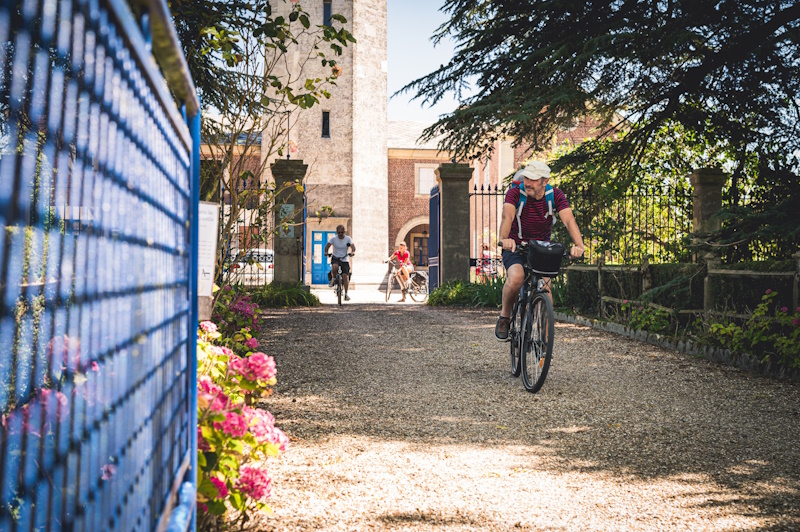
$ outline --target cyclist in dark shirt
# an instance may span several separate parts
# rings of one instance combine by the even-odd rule
[[[549,241],[554,217],[556,213],[564,224],[574,244],[570,250],[570,256],[576,258],[583,255],[584,247],[580,231],[566,197],[559,189],[553,188],[553,204],[552,214],[545,198],[546,186],[550,176],[550,168],[542,161],[533,161],[515,174],[515,182],[523,182],[528,197],[518,219],[517,212],[521,192],[519,187],[512,187],[506,194],[503,206],[502,217],[499,233],[501,239],[503,264],[506,270],[506,278],[503,290],[501,312],[495,328],[496,339],[507,342],[511,309],[524,281],[523,258],[514,252],[517,245],[524,241],[537,240]],[[550,292],[549,279],[545,277],[546,283],[546,291]]]

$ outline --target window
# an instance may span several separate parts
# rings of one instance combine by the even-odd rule
[[[435,171],[439,166],[436,164],[415,164],[416,176],[416,194],[423,195],[429,195],[432,188],[437,185],[437,179],[436,181]]]
[[[322,111],[322,131],[321,133],[323,138],[330,138],[330,111]]]
[[[332,24],[332,0],[323,0],[323,25],[330,27]]]

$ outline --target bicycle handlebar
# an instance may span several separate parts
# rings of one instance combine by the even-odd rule
[[[581,260],[585,260],[583,255],[579,257],[572,257],[570,254],[570,248],[565,247],[562,258],[566,258],[570,261],[573,262]],[[514,253],[528,248],[529,244],[526,240],[516,245]],[[502,242],[498,241],[496,246],[502,248]]]

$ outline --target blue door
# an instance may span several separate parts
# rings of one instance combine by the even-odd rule
[[[311,255],[312,263],[312,284],[327,284],[328,280],[327,275],[331,268],[329,259],[324,254],[324,249],[330,237],[336,234],[335,231],[312,231],[312,251]]]

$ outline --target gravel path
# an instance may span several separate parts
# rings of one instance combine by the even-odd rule
[[[269,313],[261,346],[277,360],[279,383],[267,406],[293,441],[288,453],[267,463],[274,479],[273,514],[261,530],[412,530],[417,531],[520,530],[800,530],[800,386],[770,380],[580,326],[557,324],[554,362],[542,392],[531,396],[509,372],[508,346],[493,339],[495,312],[366,304]]]

